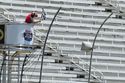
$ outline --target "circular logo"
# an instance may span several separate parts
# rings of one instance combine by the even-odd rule
[[[3,30],[0,29],[0,40],[2,40],[4,36]]]
[[[24,34],[22,35],[24,35],[24,39],[27,41],[32,41],[33,34],[32,33],[30,30],[25,30]]]

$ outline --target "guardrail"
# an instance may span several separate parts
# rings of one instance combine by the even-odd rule
[[[85,61],[78,57],[73,57],[71,59],[68,59],[70,62],[72,62],[73,64],[76,65],[79,69],[84,70],[86,73],[89,73],[88,69],[89,70],[89,63],[86,63]],[[92,70],[93,70],[91,75],[93,78],[96,78],[100,83],[105,83],[105,81],[104,81],[104,76],[103,73],[95,68],[95,67],[92,66]],[[63,52],[61,50],[59,50],[59,44],[55,42],[57,48],[56,49],[51,46],[47,45],[47,47],[51,48],[53,51],[56,52],[57,54],[59,54],[59,55],[63,55]],[[82,64],[77,64],[74,59],[76,59],[77,58],[79,62],[80,63],[82,62]],[[42,43],[44,43],[44,41],[36,37],[35,37],[38,40],[41,41]],[[68,54],[66,54],[67,56],[66,58],[68,57]],[[38,30],[37,32],[39,32]],[[52,44],[49,44],[52,45]],[[43,36],[44,36],[44,35]],[[58,50],[59,50],[59,51]],[[64,54],[65,55],[65,54]]]
[[[109,5],[113,6],[118,13],[121,12],[125,13],[125,11],[120,7],[119,2],[120,1],[114,0],[101,0],[101,2],[107,3]]]
[[[10,13],[12,12],[10,12],[6,9],[0,6],[0,12],[2,12],[0,15],[4,18],[8,20],[9,21],[15,21],[16,20],[16,16],[12,14]],[[4,12],[7,12],[8,15],[5,15]]]
[[[85,71],[85,72],[89,73],[89,63],[86,62],[82,59],[76,56],[77,57],[72,57],[71,61],[76,65],[79,66],[80,69],[84,69]],[[104,80],[104,76],[102,72],[98,70],[94,67],[92,65],[91,70],[92,68],[92,72],[91,76],[95,78],[101,83],[105,83]],[[74,60],[74,59],[78,58],[76,59],[78,59],[78,65]]]

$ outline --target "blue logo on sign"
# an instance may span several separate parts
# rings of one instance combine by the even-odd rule
[[[24,34],[23,32],[24,38],[26,41],[32,41],[33,34],[32,33],[30,30],[25,30]]]

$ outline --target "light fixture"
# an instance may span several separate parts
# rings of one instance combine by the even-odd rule
[[[89,42],[84,41],[83,43],[82,41],[81,50],[85,51],[89,51],[92,50],[92,44],[93,43]]]

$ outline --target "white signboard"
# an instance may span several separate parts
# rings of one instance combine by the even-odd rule
[[[5,44],[22,45],[32,45],[33,43],[33,25],[31,24],[19,23],[15,24],[17,23],[13,24],[8,24],[4,26],[6,26],[5,39]]]

